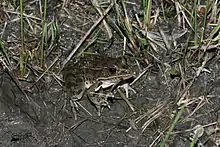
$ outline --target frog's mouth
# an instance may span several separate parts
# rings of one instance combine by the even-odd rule
[[[110,91],[112,91],[116,89],[116,88],[125,84],[129,84],[133,82],[135,78],[135,76],[131,74],[126,74],[122,75],[112,76],[104,78],[101,77],[96,80],[100,83],[99,84],[96,88],[95,90],[96,92],[101,90],[101,89],[105,90],[106,89],[110,89]]]

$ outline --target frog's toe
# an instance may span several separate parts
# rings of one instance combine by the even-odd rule
[[[129,94],[129,90],[136,94],[137,92],[128,84],[130,83],[127,83],[120,86],[120,87],[124,89],[125,90],[126,98],[130,97],[129,96],[128,92]]]
[[[103,101],[99,106],[96,106],[98,111],[98,116],[101,116],[101,112],[103,111],[104,107],[108,107],[110,110],[110,106],[108,102],[107,101]]]

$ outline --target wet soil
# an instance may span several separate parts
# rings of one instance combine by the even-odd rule
[[[28,63],[28,79],[18,79],[18,54],[12,53],[19,53],[19,40],[20,27],[18,16],[18,4],[14,3],[10,6],[6,7],[4,2],[4,11],[0,11],[0,20],[1,36],[5,43],[5,47],[9,55],[13,69],[10,71],[2,65],[0,73],[0,146],[5,147],[51,147],[78,147],[82,146],[95,147],[99,146],[108,147],[126,147],[159,146],[180,108],[181,104],[188,103],[180,119],[174,129],[167,143],[167,146],[180,147],[186,147],[190,146],[193,129],[196,125],[202,125],[205,129],[204,133],[197,142],[197,146],[200,142],[206,147],[217,147],[220,143],[219,123],[220,103],[220,83],[218,50],[214,49],[205,53],[203,57],[207,57],[208,60],[204,66],[200,74],[198,74],[198,70],[202,65],[202,60],[198,60],[196,52],[178,46],[175,50],[165,50],[159,46],[156,55],[155,50],[147,52],[143,51],[137,56],[131,56],[132,51],[126,48],[130,54],[124,55],[123,40],[117,32],[113,31],[114,39],[110,41],[102,23],[91,36],[97,35],[99,39],[91,46],[86,51],[109,56],[109,58],[116,58],[124,56],[128,58],[128,64],[134,68],[134,73],[137,77],[143,73],[143,75],[134,83],[130,86],[138,93],[129,93],[129,100],[134,106],[135,110],[134,113],[122,99],[114,99],[110,101],[110,109],[104,108],[100,116],[97,115],[97,110],[87,97],[77,102],[77,109],[73,110],[69,99],[71,94],[67,92],[63,79],[63,73],[58,73],[63,62],[72,50],[100,16],[95,11],[90,1],[85,0],[77,1],[73,0],[65,1],[52,0],[48,2],[48,20],[57,20],[59,31],[59,38],[52,51],[47,53],[46,64],[49,65],[58,57],[60,58],[53,67],[37,82],[37,78],[44,72],[34,66],[37,61]],[[38,56],[39,45],[41,34],[41,29],[37,26],[41,25],[39,1],[25,1],[25,14],[31,14],[27,19],[31,20],[32,25],[28,25],[28,20],[25,21],[25,39],[27,47],[33,55]],[[172,68],[180,70],[184,70],[184,74],[175,76],[169,71]],[[186,65],[181,53],[185,51],[189,61],[191,66]],[[81,48],[84,49],[92,39],[90,38],[85,41]],[[183,37],[176,41],[180,44],[185,42],[186,38]],[[140,6],[129,3],[128,8],[137,7],[138,10]],[[190,35],[187,31],[186,36]],[[151,65],[149,69],[147,65]]]

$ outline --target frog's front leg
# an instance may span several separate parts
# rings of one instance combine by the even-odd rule
[[[128,99],[128,96],[125,96],[129,94],[127,94],[125,95],[121,90],[119,86],[117,89],[116,89],[119,94],[124,101],[125,101],[132,111],[135,111],[134,107]]]
[[[122,75],[120,76],[116,76],[105,78],[100,78],[98,79],[100,84],[99,85],[96,89],[96,91],[101,91],[99,90],[104,89],[109,91],[109,93],[111,93],[116,90],[124,101],[125,101],[132,111],[136,111],[135,110],[133,106],[129,101],[128,99],[129,97],[129,90],[130,90],[135,93],[137,92],[132,88],[131,88],[129,84],[134,80],[134,76],[132,75]],[[122,92],[125,91],[125,94]],[[123,90],[123,91],[121,90],[122,88]]]
[[[125,90],[126,97],[128,100],[129,97],[129,93],[128,95],[129,91],[129,90],[133,92],[135,95],[136,93],[136,91],[128,84],[130,83],[126,83],[118,87],[124,88],[123,89]]]

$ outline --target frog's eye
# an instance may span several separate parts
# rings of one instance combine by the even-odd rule
[[[109,66],[109,71],[111,74],[115,74],[117,70],[116,66],[111,66],[110,68]]]

